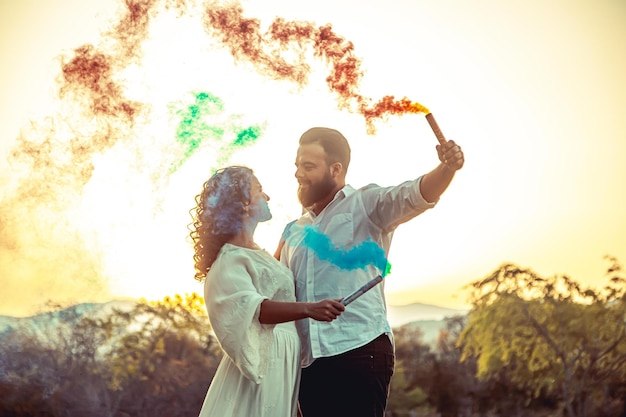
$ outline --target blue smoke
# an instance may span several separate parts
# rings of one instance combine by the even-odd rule
[[[319,259],[326,261],[342,269],[352,270],[373,265],[380,270],[383,277],[390,272],[391,266],[388,262],[383,249],[375,242],[370,237],[360,243],[349,248],[344,247],[340,248],[335,247],[329,237],[323,233],[316,226],[306,225],[304,227],[303,243],[315,252]]]

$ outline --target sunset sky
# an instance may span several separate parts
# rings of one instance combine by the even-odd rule
[[[187,230],[194,198],[213,169],[235,163],[252,167],[269,195],[273,219],[257,228],[257,241],[273,254],[284,224],[300,215],[293,168],[298,137],[312,125],[338,128],[350,141],[353,155],[347,179],[355,188],[371,183],[392,185],[428,172],[437,165],[436,139],[422,114],[408,114],[375,121],[376,133],[368,134],[363,116],[339,107],[337,97],[325,84],[331,68],[304,43],[283,55],[288,61],[303,51],[311,71],[301,85],[287,79],[274,79],[244,59],[238,59],[202,26],[203,3],[198,1],[181,10],[164,6],[171,2],[155,0],[147,19],[145,37],[119,31],[124,2],[115,0],[0,0],[0,315],[27,315],[43,309],[47,300],[63,303],[144,297],[152,300],[176,293],[203,292],[193,277],[192,251]],[[603,285],[609,254],[626,263],[626,12],[623,0],[556,0],[551,2],[478,0],[297,1],[283,0],[241,0],[244,17],[259,20],[263,33],[275,18],[312,23],[316,28],[329,24],[337,35],[352,43],[363,73],[357,92],[376,101],[387,94],[416,101],[430,108],[445,135],[463,147],[467,162],[436,207],[397,229],[389,256],[392,268],[384,283],[389,303],[396,305],[420,302],[455,308],[467,308],[466,284],[487,275],[505,261],[531,268],[545,276],[564,273],[580,283]],[[110,75],[124,100],[140,109],[132,122],[120,116],[93,117],[77,90],[62,90],[61,70],[85,44],[111,61]],[[201,92],[220,100],[221,106],[208,123],[234,134],[249,126],[259,130],[258,139],[248,146],[228,150],[210,138],[192,149],[176,141],[181,115]]]

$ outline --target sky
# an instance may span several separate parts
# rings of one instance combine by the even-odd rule
[[[293,2],[286,0],[241,0],[241,16],[256,24],[265,41],[272,22],[297,23],[318,33],[330,30],[340,41],[320,55],[309,39],[288,43],[285,52],[269,40],[251,55],[228,47],[207,10],[225,10],[227,3],[154,0],[133,3],[133,14],[118,0],[0,0],[0,279],[0,314],[22,316],[44,310],[49,301],[62,304],[142,297],[156,300],[168,295],[203,291],[194,274],[188,226],[194,198],[214,169],[235,163],[252,167],[270,198],[273,220],[258,226],[256,240],[272,254],[285,224],[300,215],[294,164],[298,137],[311,126],[338,128],[349,139],[353,154],[346,181],[354,186],[397,184],[426,173],[437,165],[436,139],[423,114],[402,114],[375,119],[368,125],[351,98],[376,101],[389,95],[425,105],[435,116],[443,133],[462,147],[467,162],[435,207],[398,228],[388,258],[392,267],[384,282],[388,303],[398,305],[419,302],[454,308],[468,308],[467,284],[486,276],[507,261],[548,276],[564,274],[583,284],[597,287],[606,283],[607,254],[626,262],[626,43],[626,3],[620,0],[558,0],[547,2],[476,0],[418,0]],[[339,61],[323,59],[346,50],[357,60],[359,73],[347,101],[336,86],[326,81]],[[291,72],[281,72],[275,64],[282,61]]]

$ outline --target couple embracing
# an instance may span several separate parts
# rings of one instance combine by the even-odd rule
[[[308,226],[314,227],[329,238],[333,245],[348,248],[370,239],[388,253],[395,228],[434,206],[464,163],[463,151],[452,140],[436,146],[439,163],[432,171],[394,186],[386,187],[371,184],[358,190],[345,183],[350,159],[350,145],[338,130],[314,126],[300,137],[295,164],[303,215],[286,226],[274,256],[259,247],[253,239],[257,223],[271,219],[267,195],[250,167],[232,166],[219,170],[206,181],[196,199],[191,234],[194,246],[195,278],[204,283],[204,295],[210,323],[225,354],[210,385],[199,417],[383,417],[394,366],[393,334],[387,319],[383,285],[378,285],[346,307],[339,300],[381,273],[375,266],[346,270],[320,258],[309,245],[304,244],[301,231]]]

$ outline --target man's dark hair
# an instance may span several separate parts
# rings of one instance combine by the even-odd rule
[[[334,129],[323,127],[313,127],[305,132],[301,137],[299,141],[300,145],[319,143],[327,154],[327,162],[329,165],[336,162],[342,163],[344,174],[347,170],[350,162],[350,155],[351,151],[347,140],[340,132]]]

